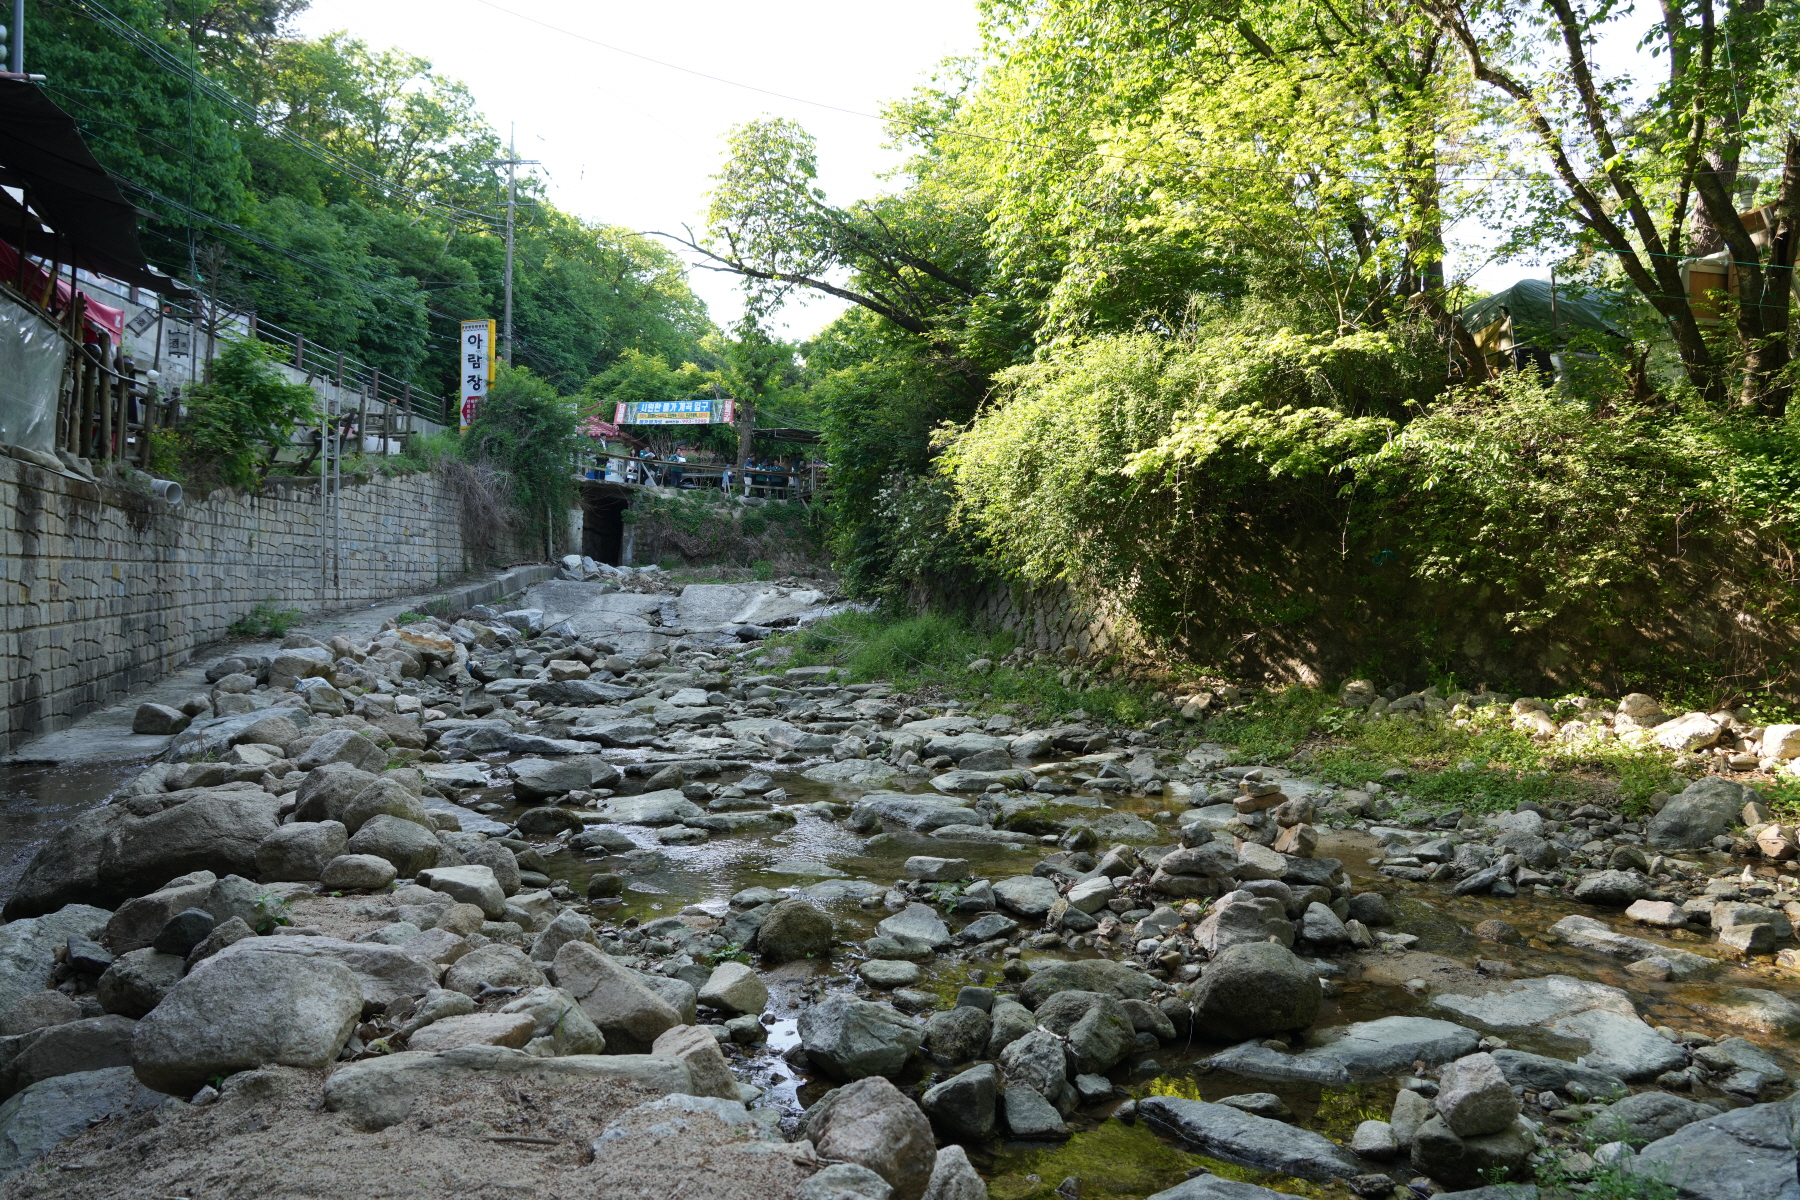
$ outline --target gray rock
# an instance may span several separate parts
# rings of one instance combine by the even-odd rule
[[[1625,1082],[1617,1076],[1575,1063],[1508,1048],[1494,1051],[1492,1055],[1511,1086],[1542,1092],[1552,1091],[1567,1095],[1570,1083],[1579,1083],[1592,1097],[1603,1098],[1625,1093],[1629,1090]]]
[[[1023,918],[1041,920],[1047,915],[1051,907],[1060,898],[1055,886],[1048,879],[1027,875],[1021,875],[1000,880],[993,885],[995,899],[1001,907]]]
[[[1279,898],[1254,896],[1241,891],[1227,894],[1200,923],[1194,937],[1204,948],[1216,953],[1238,945],[1269,942],[1272,937],[1283,946],[1291,946],[1294,940],[1294,925],[1287,915],[1285,903]]]
[[[887,1200],[892,1196],[892,1188],[878,1173],[857,1164],[848,1162],[829,1165],[816,1172],[796,1189],[793,1200]]]
[[[1221,953],[1207,968],[1194,994],[1196,1018],[1217,1036],[1243,1038],[1292,1031],[1310,1026],[1317,1018],[1323,992],[1317,975],[1282,945],[1265,942],[1232,946]]]
[[[398,773],[390,773],[377,778],[342,807],[337,816],[353,836],[364,824],[375,817],[383,815],[399,818],[435,832],[436,825],[421,797],[397,777]]]
[[[720,1043],[709,1030],[690,1024],[683,1024],[664,1031],[653,1044],[652,1051],[655,1055],[679,1058],[686,1064],[692,1081],[692,1094],[740,1103],[738,1085],[724,1056]]]
[[[995,1125],[999,1080],[997,1068],[989,1062],[964,1071],[928,1089],[921,1099],[922,1107],[941,1136],[950,1139],[966,1138],[980,1140],[992,1135]]]
[[[1435,1108],[1446,1124],[1457,1136],[1465,1139],[1501,1133],[1510,1128],[1520,1112],[1520,1103],[1497,1063],[1490,1054],[1476,1053],[1464,1057],[1446,1066],[1440,1074],[1440,1090],[1435,1099]]]
[[[679,790],[663,789],[634,796],[616,796],[606,800],[599,809],[618,824],[657,827],[677,824],[704,816],[704,811],[685,797]]]
[[[555,761],[539,758],[523,758],[513,762],[510,767],[514,775],[513,791],[520,802],[529,804],[546,798],[564,795],[569,792],[590,787],[592,782],[590,768],[583,762]]]
[[[119,956],[99,979],[96,986],[96,998],[105,1012],[124,1016],[135,1020],[143,1017],[156,1007],[187,971],[185,958],[145,947]]]
[[[156,951],[185,959],[211,932],[215,924],[214,917],[204,909],[196,907],[184,910],[174,916],[167,922],[151,944]]]
[[[1366,1120],[1359,1124],[1351,1139],[1350,1146],[1352,1152],[1366,1158],[1384,1161],[1399,1155],[1400,1149],[1392,1128],[1387,1122],[1376,1120]]]
[[[295,793],[295,822],[342,821],[343,815],[353,800],[378,781],[378,776],[347,763],[339,762],[327,764],[307,772]]]
[[[1320,1044],[1294,1055],[1270,1049],[1258,1041],[1247,1041],[1209,1058],[1209,1065],[1253,1079],[1305,1081],[1330,1086],[1381,1079],[1409,1071],[1416,1060],[1424,1060],[1430,1067],[1476,1052],[1480,1036],[1451,1022],[1414,1016],[1392,1016],[1339,1028],[1319,1030],[1312,1036]]]
[[[841,994],[835,994],[801,1012],[797,1031],[809,1059],[830,1077],[840,1080],[856,1080],[872,1075],[891,1075],[899,1072],[922,1041],[923,1031],[914,1021],[887,1004],[858,1001]]]
[[[66,945],[70,937],[100,938],[107,930],[112,914],[102,909],[79,904],[72,904],[46,915],[9,921],[0,927],[0,1011],[9,1010],[25,996],[49,988],[57,949]]]
[[[942,948],[951,942],[950,931],[940,915],[926,904],[915,902],[877,924],[877,932],[890,937],[918,939],[933,948]]]
[[[1070,1133],[1057,1109],[1034,1088],[1023,1085],[1007,1086],[1002,1094],[1007,1127],[1012,1137],[1024,1140],[1044,1140],[1065,1138]]]
[[[204,905],[217,878],[211,871],[203,871],[170,882],[156,892],[125,901],[112,915],[102,940],[116,955],[149,946],[177,913]]]
[[[1290,1194],[1275,1192],[1263,1187],[1210,1174],[1203,1174],[1151,1196],[1147,1200],[1280,1200]],[[1496,1197],[1492,1200],[1537,1200],[1535,1195],[1528,1197]],[[1447,1196],[1440,1193],[1441,1200],[1452,1200]]]
[[[1683,1200],[1795,1200],[1800,1197],[1796,1168],[1797,1151],[1800,1147],[1800,1095],[1779,1102],[1751,1106],[1695,1122],[1644,1147],[1627,1165],[1630,1172],[1666,1180]]]
[[[400,877],[414,877],[421,871],[436,865],[440,855],[440,845],[434,833],[412,820],[383,813],[368,817],[348,840],[347,848],[349,855],[371,855],[384,859],[392,865]]]
[[[1579,902],[1605,907],[1623,908],[1644,897],[1650,889],[1649,883],[1641,876],[1633,872],[1606,870],[1585,875],[1578,883],[1573,896]]]
[[[404,1052],[362,1060],[337,1069],[326,1081],[324,1100],[327,1111],[342,1112],[355,1128],[374,1132],[405,1120],[416,1105],[442,1090],[506,1079],[525,1090],[552,1093],[565,1086],[610,1080],[644,1089],[652,1095],[691,1094],[692,1083],[685,1063],[677,1058],[637,1054],[582,1055],[544,1058],[505,1048],[490,1046],[466,1046],[440,1053]]]
[[[1713,838],[1727,833],[1738,821],[1742,809],[1747,800],[1760,797],[1752,790],[1714,775],[1695,782],[1673,797],[1651,819],[1646,828],[1646,841],[1653,846],[1666,849],[1693,849],[1707,846]]]
[[[131,800],[122,806],[104,806],[116,813],[100,849],[95,896],[112,904],[157,888],[178,875],[203,870],[219,875],[255,875],[255,849],[277,826],[278,798],[250,785],[227,785],[221,788],[169,793]],[[154,809],[139,816],[139,808]]]
[[[970,1164],[965,1149],[959,1145],[946,1145],[938,1150],[930,1181],[922,1200],[988,1200],[988,1191],[986,1183]]]
[[[719,1010],[744,1014],[759,1014],[766,1009],[769,997],[768,989],[754,970],[744,963],[728,961],[718,964],[698,993],[697,1002]]]
[[[1118,1000],[1107,994],[1069,991],[1059,993],[1041,1004],[1035,1014],[1040,1027],[1063,1038],[1075,1072],[1102,1074],[1121,1061],[1137,1047],[1135,1023]]]
[[[893,959],[872,958],[858,965],[857,974],[872,987],[880,989],[908,988],[917,985],[923,978],[922,970],[913,962]]]
[[[903,867],[904,873],[911,879],[938,882],[962,879],[969,874],[970,862],[966,859],[914,855],[908,858]]]
[[[1050,996],[1063,991],[1081,991],[1109,993],[1119,999],[1149,1000],[1156,983],[1143,973],[1118,962],[1105,959],[1087,959],[1071,961],[1051,961],[1033,964],[1036,968],[1020,989],[1019,1000],[1028,1008],[1035,1008]]]
[[[1655,1141],[1668,1136],[1693,1123],[1720,1115],[1717,1107],[1659,1091],[1647,1091],[1623,1097],[1595,1116],[1592,1130],[1596,1141],[1627,1141],[1635,1145]]]
[[[82,1014],[80,1006],[62,992],[46,990],[26,994],[0,1014],[0,1037],[15,1037],[33,1032],[38,1029],[81,1019]]]
[[[1503,1132],[1478,1137],[1462,1138],[1455,1134],[1440,1116],[1434,1116],[1420,1127],[1413,1138],[1411,1160],[1414,1169],[1448,1187],[1478,1187],[1498,1174],[1500,1178],[1522,1177],[1530,1154],[1536,1143],[1535,1134],[1517,1117],[1513,1126]]]
[[[367,773],[381,772],[387,763],[388,754],[373,742],[352,730],[334,729],[320,735],[295,762],[296,769],[309,771],[330,763],[345,763]]]
[[[475,996],[485,988],[516,987],[534,988],[545,983],[544,972],[519,948],[505,943],[491,942],[457,959],[443,975],[444,988]],[[578,942],[569,942],[564,947],[584,945]]]
[[[137,1024],[132,1046],[133,1065],[140,1081],[153,1089],[180,1096],[191,1096],[212,1077],[270,1064],[321,1068],[338,1056],[363,1008],[362,989],[354,972],[334,959],[275,953],[239,952],[235,947],[216,956],[173,987],[160,1005]]]
[[[790,899],[768,907],[756,939],[757,949],[765,960],[776,963],[812,958],[823,958],[829,954],[833,933],[831,920],[822,910],[804,900]]]
[[[279,827],[258,844],[255,856],[259,876],[264,882],[311,881],[320,879],[326,864],[346,852],[348,835],[346,828],[339,820],[299,821]]]
[[[535,963],[552,963],[563,944],[571,940],[594,943],[596,936],[589,921],[578,912],[571,909],[558,914],[535,939],[529,956]]]
[[[568,942],[559,950],[554,969],[558,985],[572,994],[615,1052],[640,1053],[648,1051],[663,1032],[682,1023],[680,1012],[652,990],[637,975],[597,949],[583,942]]]
[[[1666,943],[1620,934],[1593,918],[1577,915],[1562,918],[1549,931],[1561,937],[1572,946],[1628,961],[1657,957],[1669,962],[1671,978],[1681,980],[1697,978],[1710,974],[1717,969],[1717,962]]]
[[[1351,895],[1349,899],[1349,918],[1359,921],[1366,926],[1373,927],[1393,924],[1397,918],[1393,908],[1386,896],[1376,892],[1364,892]]]
[[[962,803],[944,797],[916,796],[902,793],[878,792],[862,797],[853,807],[851,824],[864,827],[875,822],[891,829],[930,833],[937,829],[955,825],[983,825],[980,815]]]
[[[952,1063],[965,1062],[980,1056],[986,1047],[992,1031],[989,1013],[977,1007],[959,1006],[949,1010],[935,1013],[926,1020],[923,1044],[930,1052]]]
[[[395,866],[386,859],[372,854],[347,854],[329,860],[320,876],[321,885],[330,891],[381,890],[396,879],[397,873]]]
[[[1401,1087],[1397,1092],[1389,1123],[1398,1146],[1403,1150],[1409,1150],[1414,1137],[1421,1126],[1436,1115],[1432,1102],[1418,1092]]]
[[[337,961],[352,973],[362,998],[363,1011],[371,1013],[386,1009],[397,1001],[423,996],[437,984],[433,970],[408,954],[403,948],[374,942],[352,942],[324,936],[294,935],[277,937],[243,939],[223,949],[191,970],[189,977],[217,970],[247,955],[271,955],[284,958]]]
[[[164,1103],[168,1097],[142,1086],[128,1065],[52,1077],[32,1084],[0,1105],[0,1175],[10,1174],[34,1162],[64,1142],[85,1131],[91,1125],[107,1119],[123,1120]]]
[[[1009,937],[1020,928],[1018,922],[997,913],[986,913],[956,933],[956,941],[967,944]]]
[[[1720,989],[1693,1002],[1692,1007],[1699,1012],[1721,1022],[1740,1028],[1786,1036],[1800,1035],[1800,1006],[1783,994],[1766,989],[1732,987]]]
[[[78,1073],[131,1065],[135,1022],[115,1014],[44,1027],[15,1039],[6,1049],[7,1058],[0,1074],[0,1096],[8,1097],[41,1080]]]
[[[1350,941],[1350,935],[1345,925],[1330,908],[1316,901],[1308,905],[1302,920],[1301,938],[1318,946],[1336,946]]]
[[[484,865],[466,865],[455,867],[436,867],[420,872],[416,878],[418,884],[449,896],[453,901],[472,904],[480,908],[489,919],[499,919],[505,912],[505,895],[491,868]]]
[[[893,1187],[894,1200],[920,1200],[931,1178],[936,1153],[930,1123],[916,1104],[884,1077],[863,1077],[840,1089],[823,1120],[815,1120],[807,1129],[821,1157],[855,1163],[876,1172]]]
[[[1062,1042],[1047,1030],[1035,1028],[1006,1046],[998,1058],[1010,1084],[1024,1086],[1035,1090],[1048,1101],[1061,1109],[1073,1104],[1072,1090],[1068,1082],[1067,1059]]]
[[[1222,1105],[1170,1097],[1154,1096],[1138,1101],[1138,1115],[1159,1131],[1204,1154],[1243,1166],[1317,1180],[1345,1178],[1362,1173],[1363,1168],[1352,1155],[1322,1135]]]
[[[1008,1045],[1036,1029],[1035,1019],[1030,1011],[1009,997],[996,997],[990,1009],[991,1032],[986,1050],[987,1057],[998,1058]]]

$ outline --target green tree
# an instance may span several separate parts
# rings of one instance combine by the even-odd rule
[[[492,469],[503,478],[526,547],[547,551],[566,536],[569,506],[574,495],[573,461],[582,443],[577,430],[577,403],[558,394],[556,388],[524,367],[501,368],[476,418],[461,440],[460,453],[465,461]]]
[[[314,392],[305,385],[292,383],[272,366],[272,348],[258,341],[236,340],[226,343],[213,362],[209,380],[189,390],[182,400],[187,413],[179,431],[183,476],[196,485],[218,484],[249,490],[260,487],[279,451],[289,445],[296,427],[310,424],[316,417]]]

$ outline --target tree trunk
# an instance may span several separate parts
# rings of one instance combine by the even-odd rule
[[[1791,326],[1793,274],[1796,244],[1800,239],[1800,136],[1790,133],[1786,140],[1781,188],[1773,207],[1769,257],[1759,276],[1760,289],[1741,295],[1742,308],[1753,315],[1755,336],[1747,339],[1742,404],[1779,421],[1785,414],[1794,388],[1789,368],[1792,361]]]

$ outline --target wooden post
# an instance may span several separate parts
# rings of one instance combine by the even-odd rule
[[[755,424],[754,404],[746,399],[738,399],[738,429],[739,437],[738,462],[741,477],[744,483],[744,495],[749,496],[748,468],[753,452],[753,439]]]
[[[403,385],[402,400],[402,414],[403,418],[402,429],[403,433],[410,435],[412,428],[411,420],[412,410],[412,384],[408,382]]]
[[[104,359],[95,363],[96,395],[98,414],[98,444],[95,454],[95,462],[103,461],[110,456],[114,406],[116,389],[112,386],[113,380],[103,371]]]

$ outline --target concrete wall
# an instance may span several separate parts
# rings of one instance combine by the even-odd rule
[[[152,497],[51,472],[19,460],[0,457],[0,628],[4,635],[5,677],[0,682],[0,747],[8,749],[113,702],[186,661],[197,648],[226,636],[228,627],[264,599],[311,612],[428,591],[468,572],[456,504],[433,474],[344,483],[341,507],[341,554],[335,584],[322,569],[317,485],[274,482],[259,495],[227,491],[172,507]]]

